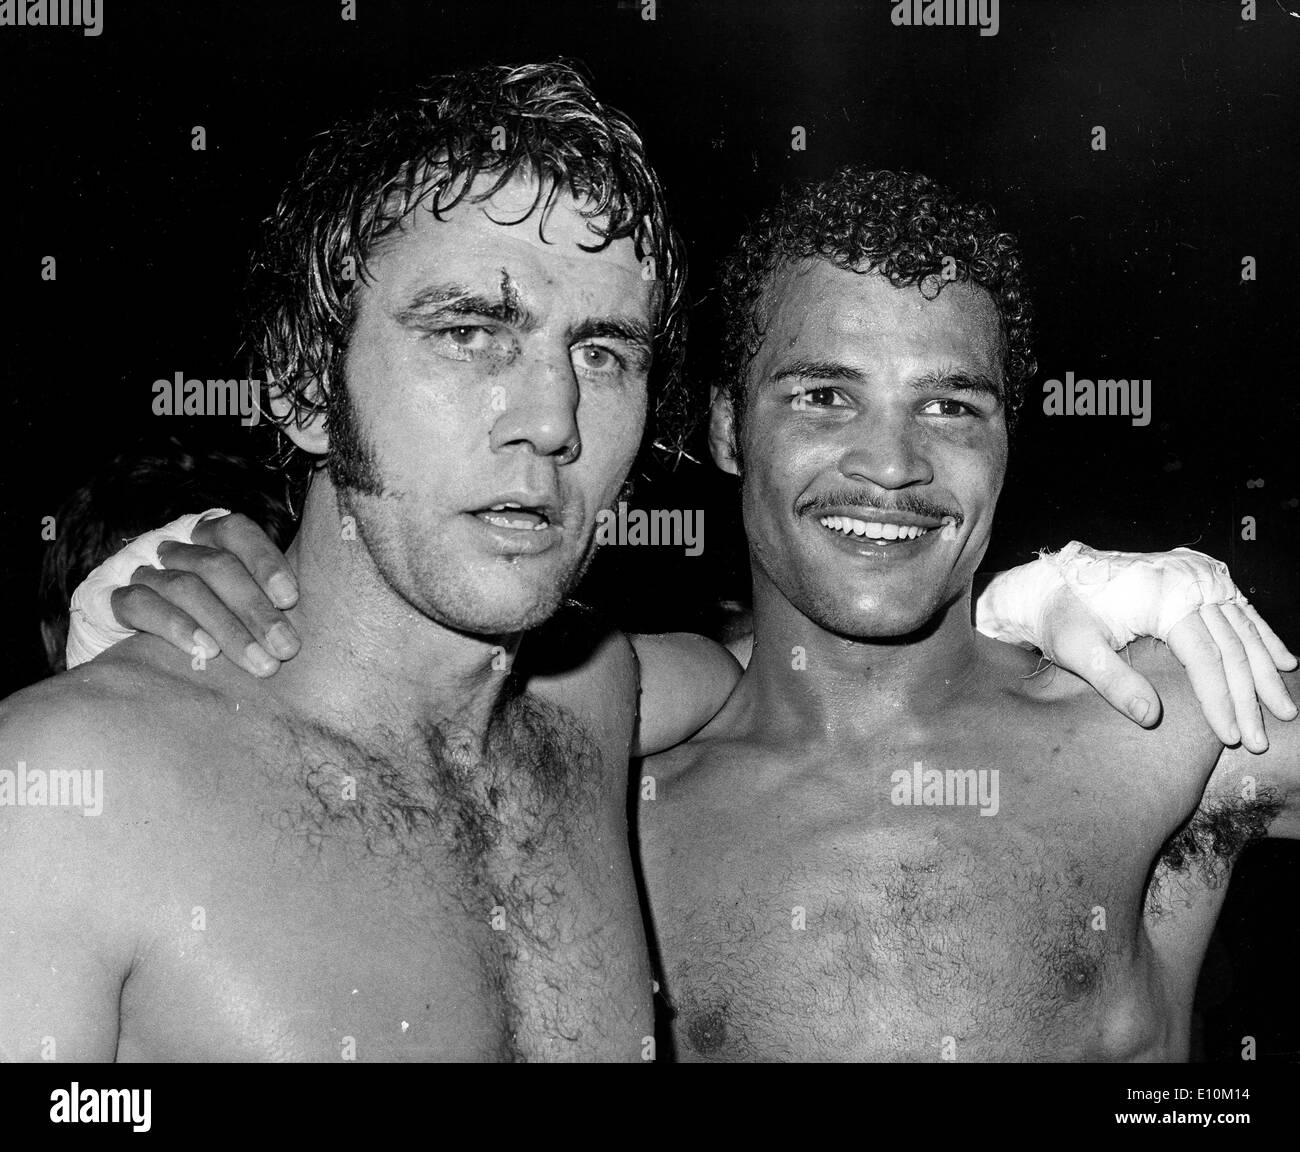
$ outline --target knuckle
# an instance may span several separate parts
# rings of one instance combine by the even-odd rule
[[[115,611],[132,610],[140,606],[141,601],[148,598],[148,591],[143,585],[134,583],[117,588],[111,593],[110,602]]]
[[[192,596],[206,586],[205,582],[193,572],[187,570],[167,569],[158,572],[155,578],[168,595]]]
[[[218,548],[204,548],[195,559],[194,567],[196,571],[218,579],[231,579],[245,570],[242,564],[231,552]]]
[[[1195,659],[1201,662],[1221,667],[1223,662],[1221,649],[1209,635],[1197,635],[1192,642],[1192,654]]]
[[[201,522],[196,526],[191,538],[197,543],[211,544],[220,548],[228,538],[234,526],[231,522],[236,520],[240,514],[232,514]]]
[[[120,623],[134,627],[143,618],[148,607],[156,602],[156,598],[150,589],[142,585],[127,585],[114,591],[110,597],[110,607]]]
[[[205,522],[204,527],[210,527],[212,535],[216,538],[223,541],[235,538],[247,533],[248,529],[254,525],[251,519],[243,513],[232,511],[231,513],[211,521]]]

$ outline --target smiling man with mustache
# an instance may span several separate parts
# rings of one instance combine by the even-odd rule
[[[1018,248],[986,209],[966,203],[920,175],[852,170],[788,195],[742,238],[723,276],[727,377],[713,404],[712,451],[719,466],[738,476],[754,586],[754,645],[745,673],[721,713],[686,744],[644,762],[655,796],[640,803],[642,860],[680,1057],[698,1060],[1185,1060],[1196,977],[1238,852],[1254,837],[1300,835],[1300,733],[1287,724],[1263,755],[1224,746],[1199,714],[1168,652],[1141,641],[1129,650],[1166,700],[1164,722],[1152,732],[1126,725],[1071,673],[1038,674],[1035,655],[977,634],[971,623],[972,580],[989,543],[1016,410],[1033,367]]]

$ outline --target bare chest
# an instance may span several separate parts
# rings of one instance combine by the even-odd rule
[[[1177,1051],[1180,1028],[1170,1026],[1169,1005],[1183,994],[1156,977],[1155,952],[1145,927],[1144,898],[1163,835],[1160,820],[1124,799],[1121,782],[1095,780],[1094,788],[1067,785],[1002,764],[996,812],[989,815],[994,784],[987,776],[967,780],[966,804],[949,780],[894,780],[909,801],[844,790],[823,778],[764,788],[752,762],[668,782],[641,808],[643,856],[680,1059],[910,1060],[1058,1060],[1124,1058]]]
[[[642,1059],[643,1040],[653,1032],[646,951],[629,856],[621,791],[602,786],[603,750],[571,740],[571,763],[550,763],[544,787],[528,775],[537,765],[472,765],[491,774],[458,788],[416,786],[406,764],[339,745],[299,739],[291,752],[277,744],[278,763],[228,768],[241,787],[222,787],[191,814],[174,813],[159,839],[159,873],[169,876],[150,915],[148,943],[124,991],[120,1059],[357,1061]]]

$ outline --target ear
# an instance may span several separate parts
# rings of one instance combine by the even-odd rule
[[[41,620],[40,629],[49,667],[55,672],[60,672],[66,670],[65,655],[67,636],[66,626],[62,628],[46,620]]]
[[[709,444],[712,457],[719,468],[732,475],[739,476],[741,471],[736,446],[736,425],[734,407],[727,391],[715,385],[711,392],[711,401],[709,431]]]
[[[323,407],[299,426],[292,418],[295,406],[286,394],[273,384],[267,389],[272,414],[280,424],[281,431],[300,449],[314,455],[325,455],[329,448],[329,440],[326,428],[326,413]],[[305,398],[315,402],[321,398],[322,391],[317,380],[312,379],[304,390]]]

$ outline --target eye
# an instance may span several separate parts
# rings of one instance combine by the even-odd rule
[[[580,345],[573,350],[576,366],[585,372],[603,375],[617,373],[623,366],[623,362],[613,351],[598,345]]]
[[[932,400],[925,405],[924,411],[929,411],[937,405],[946,409],[932,414],[950,418],[966,416],[979,416],[979,412],[971,406],[959,401],[945,398]]]
[[[492,334],[489,330],[480,326],[464,325],[434,330],[434,335],[453,347],[466,350],[481,350],[487,347],[490,342]]]
[[[848,401],[837,389],[830,387],[807,388],[797,387],[791,396],[790,407],[796,410],[843,406],[847,406]]]

